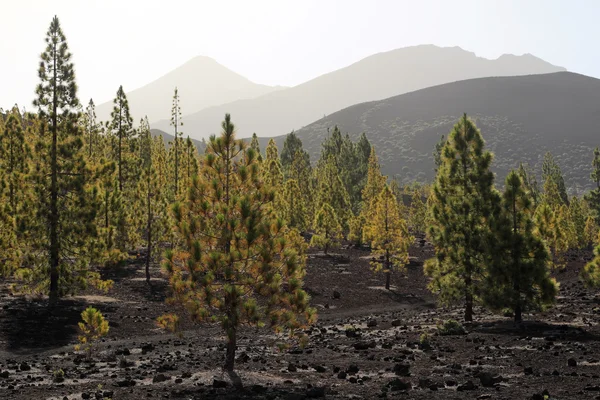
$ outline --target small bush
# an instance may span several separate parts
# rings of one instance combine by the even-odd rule
[[[419,347],[423,350],[429,350],[431,349],[430,336],[428,333],[424,333],[420,335],[419,342]]]
[[[81,334],[78,338],[80,343],[74,347],[76,351],[83,349],[86,351],[88,358],[91,358],[95,342],[102,337],[107,335],[109,330],[109,324],[100,311],[90,306],[81,313],[82,321],[78,324]]]
[[[442,324],[438,324],[437,329],[439,335],[462,335],[467,333],[464,328],[460,323],[455,320],[450,319],[446,321]]]
[[[53,382],[58,383],[60,383],[64,381],[65,372],[61,369],[57,369],[53,371]]]

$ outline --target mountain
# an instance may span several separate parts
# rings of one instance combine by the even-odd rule
[[[437,86],[378,101],[362,103],[341,110],[296,131],[314,161],[319,157],[321,144],[327,134],[327,129],[336,126],[356,140],[361,132],[365,132],[368,138],[375,147],[385,174],[396,175],[404,182],[416,181],[429,182],[435,177],[432,150],[442,134],[446,136],[465,111],[476,123],[483,135],[487,148],[495,153],[493,167],[500,185],[510,169],[518,167],[520,160],[535,167],[539,178],[543,154],[550,150],[557,160],[572,194],[591,187],[590,175],[593,148],[600,145],[600,80],[568,71],[549,74],[512,77],[495,77],[466,80]],[[281,150],[285,135],[275,139]]]
[[[326,115],[351,105],[367,101],[378,100],[436,85],[466,79],[491,76],[506,76],[550,73],[564,70],[528,54],[522,56],[504,55],[495,60],[489,60],[457,47],[443,48],[430,45],[403,48],[373,55],[342,69],[326,74],[294,87],[269,93],[256,98],[243,100],[208,108],[192,114],[184,115],[185,132],[198,139],[217,132],[225,113],[230,113],[241,137],[250,136],[254,132],[263,137],[281,135],[300,128]],[[169,123],[168,119],[150,125],[154,128],[168,130]],[[185,107],[185,111],[191,111],[194,107]]]
[[[228,69],[209,57],[198,56],[156,80],[140,88],[127,92],[131,113],[136,123],[146,114],[151,122],[163,119],[170,120],[172,99],[174,88],[178,86],[182,110],[185,113],[195,112],[210,106],[215,106],[241,99],[251,98],[282,89],[283,88],[256,84]],[[96,110],[98,119],[104,121],[109,120],[113,105],[111,101],[97,106]],[[119,89],[115,86],[115,92]],[[126,91],[130,88],[124,87]]]

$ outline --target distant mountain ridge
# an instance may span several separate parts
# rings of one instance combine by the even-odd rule
[[[162,119],[170,120],[172,100],[174,88],[178,87],[182,112],[187,113],[196,112],[207,107],[218,105],[241,99],[251,98],[282,89],[283,88],[257,84],[230,70],[209,57],[198,56],[154,81],[134,90],[124,87],[128,98],[131,113],[136,123],[142,118],[147,115],[150,121],[156,121]],[[96,106],[97,119],[104,121],[109,120],[113,105],[111,101]],[[119,87],[114,87],[115,94]]]
[[[495,60],[489,60],[457,47],[438,47],[431,44],[398,49],[370,56],[344,68],[323,75],[297,86],[265,94],[255,98],[240,100],[190,113],[190,107],[184,108],[185,133],[197,139],[216,133],[225,113],[230,113],[238,128],[238,137],[248,137],[254,132],[263,137],[275,136],[288,133],[294,129],[299,129],[324,116],[354,104],[381,99],[441,84],[473,78],[493,76],[507,76],[552,73],[565,70],[529,54],[521,56],[504,55]],[[167,130],[170,122],[166,119],[150,124],[154,128]]]
[[[497,181],[500,185],[508,171],[517,167],[520,161],[530,163],[541,176],[541,162],[545,151],[551,151],[561,167],[567,185],[572,193],[580,193],[593,185],[589,178],[593,147],[600,145],[600,79],[568,72],[560,72],[549,74],[508,77],[480,78],[444,84],[381,100],[353,105],[314,122],[296,132],[309,152],[313,162],[319,157],[322,140],[326,138],[328,128],[338,127],[356,140],[363,131],[377,150],[384,174],[396,175],[406,183],[413,181],[429,182],[435,177],[432,150],[442,134],[447,135],[464,112],[474,119],[486,142],[486,147],[496,153],[492,168],[498,174]],[[284,135],[274,139],[281,149],[286,135]]]

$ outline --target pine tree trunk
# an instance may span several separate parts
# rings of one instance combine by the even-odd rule
[[[465,278],[465,311],[464,318],[465,322],[472,322],[473,318],[473,297],[471,289],[472,283],[472,279],[470,275]]]
[[[390,284],[391,276],[391,272],[388,270],[386,273],[386,281],[385,288],[386,290],[390,290]]]
[[[151,235],[152,231],[151,200],[151,196],[148,190],[147,199],[147,252],[145,269],[146,279],[147,283],[150,284],[150,265],[152,250],[152,239]],[[150,179],[148,179],[148,185],[150,185]]]
[[[514,320],[515,324],[518,324],[522,322],[522,312],[521,305],[519,304],[517,304],[514,309]]]
[[[118,165],[119,187],[119,191],[123,190],[122,167],[122,134],[123,136],[122,129],[122,101],[120,98],[120,104],[119,127],[119,138],[118,161]]]
[[[50,216],[49,220],[50,240],[50,289],[49,298],[51,306],[58,301],[59,290],[58,286],[59,280],[59,251],[58,228],[59,222],[58,199],[58,176],[57,143],[57,117],[58,95],[57,90],[56,51],[56,45],[54,45],[53,55],[54,59],[53,74],[53,95],[51,131],[52,136],[50,173],[51,175],[50,198]]]
[[[227,371],[233,371],[235,363],[235,356],[237,344],[237,332],[235,328],[230,328],[232,333],[228,334],[228,338],[226,354],[226,360],[224,368]]]

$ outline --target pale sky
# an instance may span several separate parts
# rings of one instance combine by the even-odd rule
[[[198,55],[210,56],[225,66],[257,83],[292,86],[350,64],[374,53],[417,44],[434,44],[442,46],[459,46],[482,57],[495,58],[505,53],[520,54],[529,53],[574,72],[600,77],[600,54],[598,50],[600,1],[590,0],[514,0],[431,1],[375,0],[295,0],[184,1],[170,0],[2,0],[0,6],[0,74],[2,78],[0,92],[0,107],[10,108],[15,102],[30,109],[36,84],[39,55],[44,49],[44,35],[54,14],[58,15],[74,57],[80,100],[85,104],[91,96],[97,104],[111,99],[121,83],[127,92],[144,85]]]

